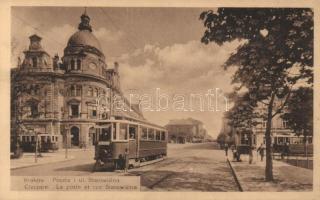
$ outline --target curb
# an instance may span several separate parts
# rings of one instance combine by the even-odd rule
[[[26,168],[37,166],[41,166],[43,165],[55,163],[64,162],[76,159],[73,157],[71,158],[70,158],[63,160],[49,162],[43,163],[36,163],[29,165],[17,167],[13,167],[9,169],[11,170],[14,170]]]
[[[240,192],[243,192],[243,189],[240,183],[235,171],[232,166],[231,163],[227,157],[227,162],[231,170],[233,176]]]

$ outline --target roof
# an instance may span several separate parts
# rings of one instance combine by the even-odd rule
[[[102,54],[102,49],[99,41],[98,40],[90,31],[86,30],[79,30],[70,37],[68,41],[68,46],[71,47],[84,46],[88,46],[93,47],[100,51]]]
[[[29,38],[32,40],[39,40],[43,39],[39,36],[35,34],[31,35]]]

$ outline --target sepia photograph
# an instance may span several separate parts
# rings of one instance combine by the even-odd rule
[[[316,131],[314,116],[315,55],[315,9],[309,6],[302,7],[238,6],[146,6],[107,6],[75,4],[71,6],[23,5],[10,5],[9,28],[10,44],[7,48],[11,65],[7,66],[9,85],[6,94],[9,100],[9,113],[1,117],[8,118],[7,147],[9,154],[9,190],[13,192],[53,192],[57,194],[67,192],[164,192],[168,195],[173,192],[208,192],[213,193],[238,192],[306,192],[312,194],[319,189],[316,168]]]

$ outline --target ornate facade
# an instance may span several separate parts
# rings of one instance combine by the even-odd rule
[[[99,42],[92,32],[89,16],[85,13],[81,17],[81,21],[78,27],[78,31],[70,37],[64,50],[64,54],[61,60],[57,54],[53,58],[41,47],[41,37],[34,35],[30,36],[30,42],[29,49],[24,52],[24,58],[22,62],[19,60],[18,66],[11,71],[11,134],[16,135],[33,134],[37,133],[50,134],[54,136],[58,136],[60,145],[66,144],[73,146],[93,145],[95,141],[95,125],[100,122],[109,118],[137,120],[145,120],[141,113],[136,106],[131,106],[120,90],[120,78],[118,70],[118,65],[116,62],[114,68],[108,68],[105,61],[105,57]],[[119,102],[123,102],[121,109],[116,109],[115,99]]]

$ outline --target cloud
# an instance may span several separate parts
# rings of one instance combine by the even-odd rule
[[[176,44],[161,48],[158,46],[148,44],[142,49],[138,49],[131,54],[125,54],[121,56],[120,61],[121,66],[120,70],[122,78],[122,85],[124,89],[131,88],[145,88],[145,89],[154,87],[167,88],[172,88],[178,90],[188,87],[190,91],[213,87],[224,87],[229,90],[226,83],[230,80],[231,73],[224,70],[221,66],[238,45],[239,43],[235,42],[227,44],[222,48],[214,44],[210,45],[204,45],[197,41],[190,41],[183,44]],[[223,79],[224,76],[228,78]]]
[[[35,27],[31,25],[26,24],[21,21],[13,20],[14,22],[12,26],[12,58],[11,60],[14,68],[16,64],[18,56],[23,57],[23,51],[28,49],[29,43],[29,38],[32,34],[36,34],[42,37],[42,47],[53,57],[57,52],[62,58],[64,49],[67,45],[68,39],[77,31],[77,27],[73,25],[68,24],[64,24],[59,26],[53,26],[49,29],[43,29],[40,27]],[[93,30],[93,34],[97,37],[103,49],[107,49],[111,46],[115,46],[118,41],[124,36],[123,32],[119,31],[112,32],[103,27]]]
[[[240,43],[238,42],[227,43],[221,47],[215,44],[205,45],[197,41],[191,41],[181,44],[175,44],[164,47],[157,45],[146,44],[143,48],[136,50],[130,54],[123,54],[120,58],[120,71],[122,88],[126,94],[133,90],[139,94],[139,91],[143,93],[154,92],[157,87],[163,92],[171,96],[175,94],[183,94],[187,96],[191,93],[200,93],[204,95],[210,89],[218,88],[225,92],[229,92],[233,89],[230,83],[231,77],[234,71],[225,71],[221,66]],[[180,112],[169,110],[155,113],[151,111],[145,112],[145,116],[150,120],[163,125],[173,118],[185,118],[190,116],[204,121],[211,135],[218,135],[222,122],[222,112],[214,112],[210,111],[200,112]]]

